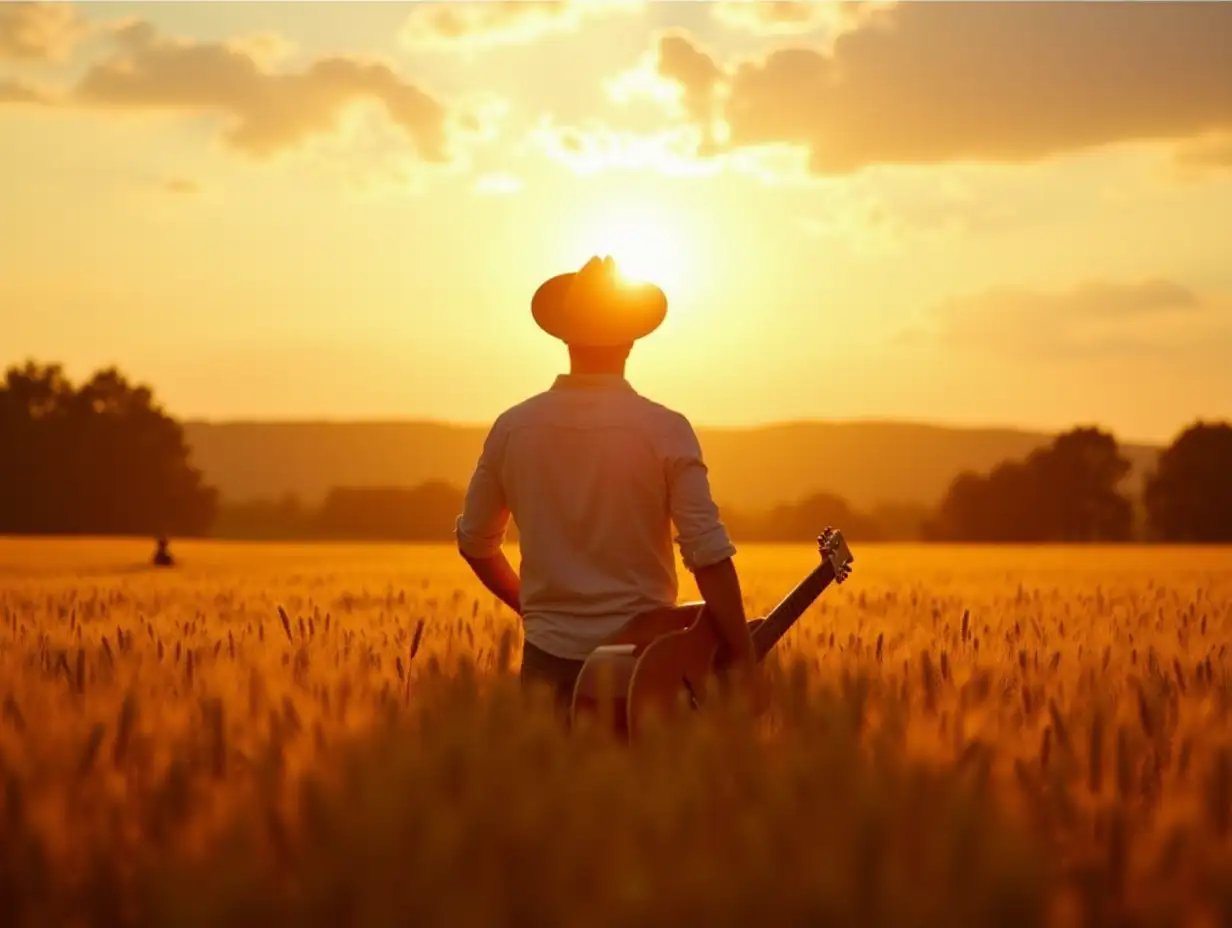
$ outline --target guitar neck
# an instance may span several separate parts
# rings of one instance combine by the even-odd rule
[[[756,660],[761,661],[835,578],[832,563],[826,561],[807,576],[778,604],[751,633]]]

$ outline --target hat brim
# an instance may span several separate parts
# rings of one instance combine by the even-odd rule
[[[666,296],[660,288],[650,283],[624,284],[583,300],[569,298],[576,271],[555,276],[542,284],[532,297],[531,306],[534,321],[547,333],[569,344],[590,347],[612,347],[631,343],[655,331],[665,319],[667,308]]]

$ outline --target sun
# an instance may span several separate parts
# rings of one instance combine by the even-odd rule
[[[686,280],[688,275],[687,259],[688,249],[677,225],[662,211],[631,207],[617,211],[610,211],[592,221],[579,236],[576,243],[587,256],[611,256],[624,279],[631,281],[648,281],[664,289],[670,299]]]

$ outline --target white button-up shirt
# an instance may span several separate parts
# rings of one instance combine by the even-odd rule
[[[692,570],[720,562],[736,553],[711,495],[708,473],[695,432],[685,417],[638,394],[622,376],[560,375],[551,388],[507,410],[493,423],[467,491],[464,509],[456,524],[458,549],[470,558],[489,558],[500,550],[511,514],[519,529],[521,600],[526,640],[546,652],[563,658],[582,659],[638,612],[675,603],[678,591],[671,525],[685,565]]]

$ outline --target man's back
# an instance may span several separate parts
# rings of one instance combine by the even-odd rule
[[[614,373],[559,376],[552,388],[506,411],[493,425],[467,496],[466,508],[457,528],[461,550],[475,557],[488,557],[499,543],[509,513],[519,526],[521,556],[521,604],[527,641],[557,658],[580,659],[639,612],[676,602],[677,591],[672,524],[686,564],[693,569],[722,561],[735,553],[711,497],[707,473],[693,429],[682,416],[637,394],[623,377]]]

